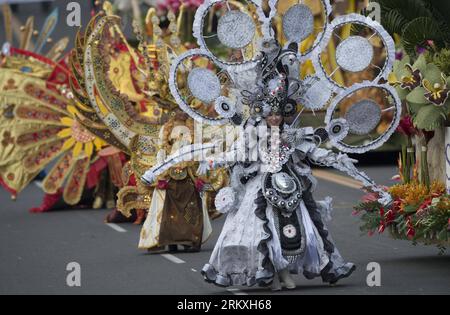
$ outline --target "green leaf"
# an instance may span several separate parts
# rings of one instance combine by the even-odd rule
[[[421,230],[420,230],[416,231],[416,233],[415,238],[418,239],[423,238],[425,235],[425,231]]]
[[[405,207],[404,210],[407,214],[412,214],[417,212],[417,206],[413,205],[409,205]]]
[[[404,221],[404,216],[402,215],[398,217],[394,220],[395,223],[400,224]]]
[[[446,227],[440,232],[439,232],[437,236],[438,240],[445,241],[446,241],[448,236],[447,227]]]
[[[412,21],[405,25],[402,35],[402,41],[406,51],[411,55],[416,55],[416,47],[419,45],[423,45],[425,41],[430,40],[441,41],[443,37],[438,23],[433,18],[429,17],[419,17],[412,20]]]
[[[444,121],[444,114],[441,108],[435,106],[430,104],[431,105],[426,105],[422,107],[414,118],[414,123],[417,128],[429,131],[435,130],[437,128],[442,126]]]
[[[449,115],[450,113],[450,96],[449,98],[446,103],[445,103],[443,107],[446,115]]]
[[[450,49],[441,49],[439,50],[433,54],[427,54],[427,61],[436,65],[446,76],[450,75]]]
[[[425,73],[425,72],[427,68],[427,63],[425,54],[423,54],[419,56],[413,65],[414,70],[415,69],[419,69],[422,74]]]
[[[405,100],[407,96],[410,92],[410,91],[406,89],[402,89],[399,85],[399,87],[396,87],[396,90],[399,97],[402,101]]]
[[[403,221],[399,223],[397,227],[398,227],[398,230],[400,234],[402,234],[406,232],[407,226],[406,222]]]
[[[413,116],[417,115],[417,114],[423,106],[426,106],[426,104],[422,104],[408,103],[408,106],[409,110]]]
[[[430,17],[432,12],[425,7],[424,3],[420,0],[373,0],[379,3],[384,14],[392,10],[397,10],[409,21],[417,17]]]
[[[405,25],[409,22],[401,13],[398,9],[394,9],[389,11],[385,14],[382,17],[382,23],[383,25],[390,34],[395,34],[393,33],[401,34]]]
[[[406,54],[405,55],[402,59],[403,60],[396,60],[394,63],[393,69],[394,73],[398,74],[402,74],[404,70],[405,71],[406,71],[405,66],[411,62],[410,60],[410,56]]]
[[[409,103],[418,104],[429,104],[429,102],[425,97],[426,90],[422,87],[420,86],[416,88],[413,91],[407,95],[406,99]]]
[[[450,2],[448,1],[429,0],[425,0],[423,1],[427,2],[427,6],[431,13],[434,19],[436,19],[440,26],[443,32],[443,34],[446,34],[447,40],[449,39],[450,31],[450,26],[449,21],[447,17],[447,15],[450,10]]]
[[[424,78],[428,80],[433,84],[437,83],[441,83],[442,77],[441,78],[442,73],[440,69],[434,64],[428,64],[424,73]]]

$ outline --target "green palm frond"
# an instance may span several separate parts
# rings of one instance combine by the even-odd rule
[[[434,19],[427,17],[419,17],[406,24],[402,33],[402,42],[406,52],[412,56],[416,54],[416,49],[417,45],[421,45],[428,40],[432,40],[438,43],[443,41],[443,35],[438,23]]]
[[[380,4],[382,12],[382,16],[393,10],[397,10],[399,12],[403,15],[405,19],[410,21],[418,17],[432,17],[432,12],[430,11],[422,0],[377,0],[372,2],[377,2]]]
[[[449,42],[450,40],[450,15],[447,14],[450,12],[450,1],[424,0],[428,9],[429,9],[436,21],[438,22],[442,32],[446,37],[446,41]]]
[[[401,34],[404,27],[409,21],[396,9],[395,9],[388,12],[384,15],[382,17],[382,21],[381,21],[383,25],[390,34]]]
[[[422,0],[371,0],[371,2],[376,2],[380,4],[381,10],[382,24],[387,30],[392,35],[396,33],[402,36],[403,43],[408,54],[415,57],[417,46],[424,45],[426,40],[433,40],[438,48],[450,47],[450,23],[447,12],[450,10],[450,1]]]

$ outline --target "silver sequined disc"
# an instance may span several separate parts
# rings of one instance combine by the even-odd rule
[[[221,85],[218,77],[211,71],[207,69],[201,68],[195,68],[189,73],[188,80],[188,85],[189,89],[194,97],[206,103],[210,103],[216,100],[220,96],[221,92]]]
[[[254,37],[256,31],[256,27],[252,19],[249,15],[242,12],[235,10],[231,10],[233,11],[229,11],[219,19],[218,25],[217,32],[218,37],[221,43],[230,48],[236,49],[240,49],[245,47],[250,44]]]
[[[314,18],[313,14],[311,10],[308,6],[302,4],[298,4],[291,7],[284,15],[282,20],[283,24],[283,31],[286,37],[289,41],[298,43],[304,40],[310,36],[313,32],[314,28]]]
[[[365,99],[358,102],[351,106],[347,112],[345,117],[348,123],[351,133],[357,135],[366,135],[370,133],[377,127],[381,120],[382,112],[380,106],[375,102],[369,99]]]
[[[360,36],[351,36],[346,39],[339,44],[336,51],[336,59],[339,66],[343,69],[350,72],[358,72],[362,71],[368,67],[371,63],[374,55],[373,47],[369,41],[365,38]]]
[[[332,92],[324,82],[322,79],[318,81],[313,81],[303,96],[303,104],[307,109],[314,110],[319,110],[323,108],[327,105],[330,100],[332,96]]]

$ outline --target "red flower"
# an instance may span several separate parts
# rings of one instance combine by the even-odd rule
[[[401,208],[402,202],[400,199],[396,199],[395,201],[394,199],[393,207],[392,209],[394,213],[401,212]]]
[[[378,229],[378,233],[380,234],[384,232],[386,227],[385,215],[385,211],[383,207],[381,208],[380,209],[380,215],[381,219],[379,228]]]
[[[413,228],[408,228],[407,232],[407,236],[409,239],[413,239],[415,236],[415,229]]]
[[[378,200],[378,194],[376,193],[368,193],[370,194],[366,194],[362,199],[362,202],[365,203],[374,202]]]
[[[395,219],[395,214],[393,210],[389,210],[386,214],[386,224],[388,225],[392,223]]]
[[[408,116],[404,116],[401,120],[398,129],[397,127],[397,131],[408,137],[410,137],[416,134],[417,133],[417,129],[414,126],[411,116],[407,115]]]
[[[185,4],[188,8],[193,9],[195,9],[201,5],[204,1],[205,0],[158,0],[156,1],[157,7],[161,10],[169,10],[178,11],[182,4]]]
[[[412,223],[410,215],[407,220],[407,225],[408,229],[407,230],[407,234],[406,234],[409,239],[411,239],[415,237],[416,233],[416,232]]]
[[[432,199],[427,199],[429,200],[425,200],[420,206],[418,210],[418,212],[422,210],[424,210],[429,207],[432,203]]]

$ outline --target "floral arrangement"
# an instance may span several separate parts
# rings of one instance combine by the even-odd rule
[[[450,111],[450,74],[448,70],[450,62],[450,53],[444,49],[437,53],[418,50],[418,56],[415,62],[411,62],[412,58],[402,48],[398,53],[393,72],[389,78],[389,83],[395,87],[405,106],[405,111],[397,131],[404,136],[404,143],[399,160],[399,175],[395,178],[402,183],[386,189],[392,196],[394,200],[390,207],[384,207],[377,201],[378,195],[371,193],[365,196],[360,204],[355,207],[354,215],[361,215],[362,223],[361,230],[371,235],[377,232],[382,233],[388,230],[393,237],[399,239],[409,239],[415,243],[436,244],[443,252],[450,243],[450,197],[442,180],[436,180],[439,170],[430,169],[429,158],[433,156],[428,151],[431,146],[431,142],[438,130],[443,128],[449,123]],[[433,42],[427,42],[428,48],[433,47]],[[435,145],[442,146],[442,143],[435,142]]]
[[[114,7],[120,12],[131,12],[133,6],[132,1],[136,1],[136,5],[145,5],[150,7],[154,7],[165,14],[169,11],[178,12],[181,6],[184,5],[189,10],[193,11],[197,8],[202,4],[203,4],[204,0],[114,0]]]
[[[408,106],[408,111],[412,116],[415,127],[427,131],[432,131],[439,127],[443,126],[450,112],[450,86],[448,82],[450,78],[434,63],[427,63],[426,54],[421,54],[413,65],[410,64],[410,57],[407,55],[395,63],[393,72],[389,78],[389,83],[397,88],[397,91],[401,99],[407,102]]]
[[[187,8],[191,9],[195,9],[198,8],[202,3],[203,5],[204,0],[156,0],[156,4],[158,9],[165,11],[172,11],[177,12],[183,3]]]
[[[363,223],[360,230],[371,235],[377,232],[381,234],[388,229],[393,237],[401,239],[408,239],[416,242],[421,242],[425,244],[437,244],[443,251],[450,243],[450,195],[447,193],[444,185],[438,182],[432,183],[430,188],[423,184],[419,183],[417,179],[413,179],[410,183],[400,184],[385,189],[393,196],[394,201],[389,208],[384,207],[377,201],[378,195],[371,193],[365,196],[360,204],[355,207],[354,215],[361,215]]]
[[[414,243],[437,244],[442,250],[450,244],[450,196],[442,180],[442,166],[435,165],[434,154],[443,155],[443,131],[450,121],[450,53],[448,49],[450,41],[450,25],[441,12],[447,12],[450,7],[450,3],[445,1],[411,0],[406,1],[370,0],[379,4],[381,8],[381,20],[383,25],[396,40],[399,48],[394,65],[394,70],[389,79],[389,83],[395,87],[404,104],[405,110],[398,131],[403,136],[404,141],[399,160],[399,174],[396,179],[401,183],[386,189],[393,196],[393,203],[388,207],[383,207],[377,200],[377,194],[370,193],[364,197],[360,204],[355,207],[354,215],[361,215],[362,224],[361,230],[370,235],[387,231],[395,238],[412,240]]]
[[[389,83],[394,86],[406,106],[405,117],[406,121],[411,122],[414,128],[405,133],[400,130],[407,138],[421,138],[425,140],[418,145],[426,147],[437,131],[439,133],[450,121],[450,101],[449,97],[450,89],[450,52],[448,48],[450,44],[450,23],[442,14],[450,9],[450,3],[446,1],[412,0],[404,1],[379,0],[369,0],[377,3],[381,9],[381,22],[390,34],[394,37],[399,48],[394,66],[394,70],[389,79]],[[408,141],[407,145],[412,148],[412,143]]]

